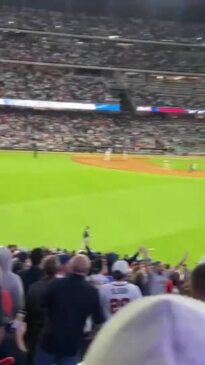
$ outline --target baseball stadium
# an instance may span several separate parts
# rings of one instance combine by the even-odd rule
[[[204,245],[205,223],[204,218],[205,196],[205,159],[201,157],[194,157],[111,155],[110,160],[106,162],[103,154],[51,153],[39,152],[36,159],[31,152],[1,152],[0,156],[0,180],[1,184],[0,201],[0,237],[1,243],[12,243],[31,248],[37,245],[44,246],[80,249],[82,242],[82,231],[85,225],[91,226],[91,245],[100,251],[118,251],[122,254],[133,253],[142,244],[150,248],[152,256],[173,263],[186,251],[192,252],[191,265],[204,253]],[[191,165],[195,165],[196,171],[190,171]]]
[[[205,0],[0,0],[0,365],[205,365],[204,331],[205,325]]]

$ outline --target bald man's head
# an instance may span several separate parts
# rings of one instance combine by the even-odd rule
[[[70,269],[72,273],[82,274],[84,275],[88,274],[89,271],[91,266],[91,263],[88,257],[82,254],[79,254],[77,255],[71,259],[70,264]]]

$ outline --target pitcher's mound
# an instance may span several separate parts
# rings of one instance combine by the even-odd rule
[[[103,158],[104,156],[89,154],[91,155],[85,154],[87,155],[77,155],[73,156],[73,160],[78,163],[99,167],[104,168],[122,170],[138,172],[151,174],[179,176],[194,177],[205,177],[205,171],[199,171],[189,172],[185,170],[171,170],[165,169],[159,166],[154,164],[149,158],[141,157],[128,157],[128,159],[124,160],[118,156],[112,156],[111,161],[105,161]]]

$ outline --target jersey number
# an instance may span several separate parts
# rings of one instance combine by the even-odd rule
[[[110,300],[110,310],[112,314],[116,313],[118,310],[130,302],[131,301],[127,298],[117,299],[114,299],[114,298]]]

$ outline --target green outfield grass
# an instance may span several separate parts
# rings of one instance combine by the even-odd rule
[[[36,159],[32,158],[32,153],[0,152],[0,244],[16,243],[24,247],[30,247],[43,245],[73,249],[80,249],[82,231],[85,225],[91,225],[93,248],[105,251],[117,250],[121,253],[133,253],[139,245],[143,244],[152,249],[153,256],[173,263],[179,259],[186,249],[190,252],[190,263],[193,264],[201,255],[205,255],[205,179],[175,177],[171,176],[158,176],[122,171],[101,169],[73,163],[68,154],[42,154]],[[172,160],[173,166],[187,166],[187,159]],[[200,164],[205,165],[205,161],[201,160]]]
[[[184,170],[188,171],[191,164],[195,164],[197,168],[197,170],[201,171],[205,171],[205,158],[200,158],[186,157],[182,158],[180,157],[176,158],[172,157],[168,157],[162,156],[164,157],[154,158],[153,161],[158,165],[163,166],[163,162],[166,161],[164,160],[169,161],[171,169]]]

